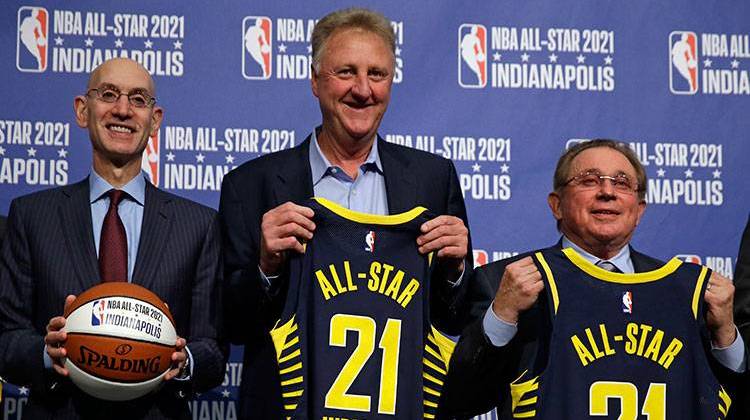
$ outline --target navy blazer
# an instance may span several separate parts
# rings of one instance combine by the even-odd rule
[[[174,317],[178,335],[186,339],[194,361],[194,369],[191,381],[169,381],[159,392],[128,402],[114,403],[97,400],[83,394],[67,379],[44,367],[43,352],[46,326],[51,318],[62,315],[65,297],[70,294],[76,295],[100,282],[92,225],[89,197],[89,183],[87,179],[75,184],[38,192],[12,200],[8,219],[7,233],[0,256],[0,374],[11,383],[30,386],[31,392],[23,417],[34,419],[61,419],[100,418],[106,414],[107,418],[150,419],[190,418],[188,402],[194,391],[209,389],[221,383],[224,375],[227,349],[222,343],[220,328],[221,280],[218,227],[214,210],[160,190],[147,182],[141,236],[131,282],[152,290],[167,303]]]
[[[219,212],[224,244],[225,279],[227,283],[227,332],[235,343],[245,344],[240,400],[240,417],[244,419],[281,419],[281,393],[275,351],[268,333],[280,316],[285,294],[283,288],[275,296],[268,296],[262,285],[258,268],[261,218],[267,211],[289,201],[300,203],[314,195],[309,161],[310,135],[304,142],[295,148],[264,156],[246,163],[227,174],[223,180]],[[407,211],[416,206],[424,206],[436,215],[445,214],[460,217],[468,227],[465,205],[454,166],[451,161],[422,151],[388,143],[378,136],[378,150],[384,173],[389,211],[392,214]],[[469,259],[461,286],[451,289],[432,281],[430,318],[437,327],[450,334],[458,334],[467,323],[473,295],[471,280],[472,265]],[[472,255],[470,242],[468,256]]]

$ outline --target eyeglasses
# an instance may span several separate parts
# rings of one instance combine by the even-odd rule
[[[610,181],[615,191],[622,193],[634,193],[638,191],[638,185],[631,180],[626,174],[618,174],[614,176],[604,175],[601,174],[597,171],[586,171],[569,179],[564,185],[573,185],[578,188],[584,190],[589,190],[601,188],[606,180]]]
[[[87,91],[86,96],[93,92],[95,93],[96,98],[106,103],[115,103],[122,95],[126,96],[131,106],[138,108],[144,108],[152,106],[156,102],[156,98],[141,90],[137,90],[126,93],[124,93],[115,87],[109,86],[111,87],[94,88]]]

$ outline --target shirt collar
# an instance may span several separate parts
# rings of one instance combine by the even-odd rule
[[[132,200],[143,206],[145,201],[145,196],[146,180],[143,173],[141,173],[130,181],[120,189],[128,194]],[[111,189],[114,188],[92,168],[89,178],[90,198],[90,204],[98,200]]]
[[[630,266],[630,247],[626,245],[613,257],[607,260],[617,267],[620,271],[626,272]],[[562,239],[562,248],[572,248],[585,259],[593,264],[595,264],[602,260],[594,255],[584,250],[568,239],[567,237],[563,236]]]
[[[312,179],[315,186],[327,173],[329,169],[334,167],[321,151],[317,139],[317,129],[312,132],[311,140],[312,146],[310,149],[310,162]],[[366,160],[360,167],[364,171],[369,170],[373,170],[382,174],[383,172],[378,150],[378,140],[376,138]]]

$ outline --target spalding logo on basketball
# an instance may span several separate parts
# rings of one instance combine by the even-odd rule
[[[65,364],[71,379],[81,390],[97,398],[115,401],[130,400],[144,395],[159,386],[163,376],[169,369],[177,337],[172,316],[167,306],[152,292],[140,286],[124,282],[109,282],[95,286],[79,295],[65,313],[67,338],[65,346],[67,357]]]

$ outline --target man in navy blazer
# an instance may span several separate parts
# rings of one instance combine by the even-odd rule
[[[529,252],[483,266],[475,271],[476,280],[495,298],[486,302],[484,316],[465,329],[452,358],[442,402],[443,414],[452,418],[465,418],[487,412],[497,406],[500,420],[513,418],[509,384],[522,374],[521,370],[535,353],[539,343],[549,332],[537,299],[544,288],[541,274],[534,263]],[[575,145],[560,157],[554,175],[554,188],[548,197],[548,203],[563,238],[552,248],[573,248],[589,262],[599,265],[608,264],[610,272],[637,273],[654,270],[662,266],[663,262],[636,251],[629,243],[645,210],[646,173],[637,156],[628,146],[611,140],[598,139]],[[734,324],[732,313],[733,286],[731,281],[713,272],[704,298],[706,306],[704,347],[711,353],[708,358],[711,368],[725,385],[735,386],[746,366],[746,348]],[[566,390],[559,390],[560,398],[565,398]]]
[[[268,332],[279,317],[285,296],[287,254],[302,251],[302,242],[314,234],[313,211],[299,204],[314,195],[322,196],[350,209],[373,214],[395,214],[422,205],[438,216],[424,224],[417,244],[421,253],[436,252],[439,267],[431,282],[431,321],[444,332],[457,334],[467,321],[467,292],[470,287],[471,262],[465,258],[471,253],[465,205],[454,166],[449,160],[427,153],[387,143],[376,134],[388,104],[395,70],[394,35],[388,20],[381,15],[364,9],[349,9],[331,13],[318,22],[312,36],[312,92],[319,100],[323,123],[298,147],[255,159],[230,172],[223,181],[219,211],[224,242],[225,277],[227,282],[227,330],[234,342],[246,345],[241,390],[241,417],[255,419],[282,418],[281,395],[275,351]]]
[[[78,183],[35,193],[12,200],[8,219],[7,234],[0,256],[0,375],[10,382],[30,387],[31,393],[23,414],[28,419],[125,418],[130,419],[190,419],[188,401],[195,391],[207,390],[222,382],[227,353],[220,334],[221,270],[219,255],[220,243],[215,211],[158,189],[148,182],[141,171],[142,153],[150,136],[157,131],[162,119],[162,109],[155,104],[155,87],[150,75],[140,64],[128,59],[111,59],[92,71],[86,93],[75,98],[74,105],[77,123],[88,130],[93,150],[93,167],[89,177]],[[76,295],[101,282],[97,256],[104,245],[113,242],[100,233],[113,189],[122,191],[125,198],[113,210],[124,227],[127,251],[126,280],[151,290],[167,303],[174,317],[179,338],[172,356],[172,368],[165,376],[164,386],[152,394],[127,402],[107,402],[85,395],[71,383],[64,365],[65,320],[61,315]]]

